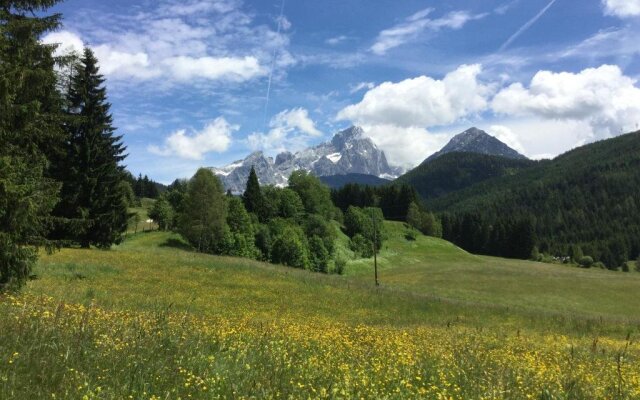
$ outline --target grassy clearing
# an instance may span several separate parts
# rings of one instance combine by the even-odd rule
[[[386,223],[389,240],[385,243],[379,259],[381,281],[386,286],[448,299],[456,299],[464,302],[496,305],[528,311],[550,312],[627,320],[635,322],[640,321],[640,275],[633,273],[623,273],[597,269],[584,269],[568,266],[470,255],[449,242],[419,235],[414,242],[405,238],[408,229],[402,223]],[[372,274],[372,260],[359,260],[349,263],[351,274],[361,277]]]
[[[371,260],[353,260],[347,267],[348,276],[327,276],[245,260],[196,254],[175,234],[156,232],[135,235],[111,251],[68,249],[42,258],[36,271],[37,277],[20,296],[0,298],[0,398],[172,398],[502,398],[527,399],[640,398],[640,360],[638,300],[639,281],[635,275],[552,266],[469,255],[447,242],[419,236],[415,242],[405,239],[403,224],[388,224],[389,239],[381,255],[382,288],[373,288]]]
[[[148,210],[152,207],[155,201],[154,199],[146,198],[142,198],[141,202],[139,207],[130,208],[129,212],[138,216],[137,220],[133,218],[129,220],[127,231],[127,235],[134,233],[157,230],[159,226],[153,222],[146,222],[149,218],[148,214]]]

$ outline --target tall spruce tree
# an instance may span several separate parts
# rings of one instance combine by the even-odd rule
[[[38,39],[45,33],[59,27],[59,15],[40,16],[50,7],[56,4],[57,0],[5,0],[0,3],[0,290],[18,287],[28,278],[31,268],[38,257],[34,245],[49,244],[45,239],[48,217],[57,200],[58,186],[50,177],[48,158],[57,149],[62,141],[62,132],[60,128],[60,115],[61,99],[56,89],[55,61],[52,54],[56,46],[44,45]]]
[[[67,151],[62,167],[65,171],[62,177],[63,184],[61,201],[54,214],[67,222],[58,233],[58,239],[64,239],[79,243],[83,247],[94,245],[100,248],[108,248],[113,244],[119,242],[127,226],[127,202],[124,182],[126,178],[124,170],[120,163],[125,159],[125,148],[121,141],[122,137],[115,134],[103,77],[99,73],[98,62],[92,51],[86,47],[83,54],[75,69],[67,96],[68,116],[65,126],[67,134]]]
[[[262,210],[264,201],[260,186],[257,175],[253,166],[252,166],[247,182],[246,189],[243,195],[243,200],[246,210],[251,213],[254,213],[260,217],[262,217]]]

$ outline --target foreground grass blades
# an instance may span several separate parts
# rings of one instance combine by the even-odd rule
[[[0,356],[0,398],[210,398],[458,398],[575,399],[596,398],[619,399],[640,397],[640,346],[631,340],[572,338],[563,335],[491,331],[460,326],[428,327],[353,326],[321,319],[306,322],[264,321],[252,317],[250,312],[240,318],[195,318],[191,314],[159,310],[152,312],[108,311],[95,306],[69,305],[49,297],[3,297],[0,307],[3,323]]]

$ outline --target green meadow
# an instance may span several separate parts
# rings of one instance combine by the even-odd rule
[[[109,251],[68,249],[42,256],[32,279],[20,295],[6,296],[0,302],[0,398],[382,398],[563,398],[640,398],[640,306],[640,275],[471,255],[444,240],[417,235],[413,239],[404,223],[386,222],[386,240],[378,260],[381,286],[373,285],[373,259],[349,260],[344,276],[326,275],[248,260],[197,254],[176,234],[156,231],[128,235],[124,243]],[[347,237],[339,236],[338,251],[348,258]]]

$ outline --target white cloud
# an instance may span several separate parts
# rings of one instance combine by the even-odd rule
[[[526,152],[518,136],[509,127],[501,125],[492,125],[487,129],[487,133],[493,136],[521,154],[525,154]]]
[[[254,57],[233,58],[227,57],[216,58],[212,57],[207,57],[195,58],[182,56],[168,59],[164,61],[164,66],[168,67],[177,79],[181,81],[187,81],[198,78],[214,80],[223,79],[239,82],[249,80],[258,76],[262,76],[266,74],[266,69],[261,66],[258,60]]]
[[[613,28],[605,29],[600,31],[576,45],[565,50],[558,54],[561,57],[578,57],[590,59],[595,59],[612,56],[617,57],[631,57],[640,54],[640,48],[638,45],[638,39],[640,32],[637,28],[630,26],[626,26],[621,28]]]
[[[380,32],[375,42],[370,49],[374,54],[383,55],[389,50],[416,39],[425,31],[437,32],[446,28],[456,30],[461,28],[469,21],[483,18],[488,14],[483,14],[473,15],[466,11],[453,11],[440,18],[434,19],[427,18],[433,11],[432,7],[417,12],[398,25]]]
[[[378,147],[383,150],[390,164],[407,168],[412,168],[419,164],[430,155],[441,149],[451,137],[447,134],[435,134],[421,127],[402,127],[390,124],[379,124],[375,125],[362,125],[366,136],[371,138]]]
[[[226,13],[235,9],[238,5],[238,0],[181,0],[177,1],[169,1],[162,5],[159,10],[162,13],[166,15],[173,16],[177,15],[182,16],[194,15],[211,12]]]
[[[270,129],[268,133],[263,133],[257,132],[248,136],[247,141],[250,147],[254,150],[264,150],[269,152],[294,151],[300,150],[307,147],[309,140],[314,137],[318,137],[322,135],[309,116],[307,110],[302,108],[297,108],[289,110],[285,110],[274,116],[270,122]]]
[[[640,0],[601,0],[605,8],[605,14],[624,18],[631,17],[640,16]]]
[[[286,31],[292,28],[292,23],[284,16],[279,16],[277,20],[277,21],[280,26],[282,30]]]
[[[242,10],[242,2],[238,0],[163,0],[156,3],[156,7],[148,11],[129,15],[95,15],[96,19],[102,27],[97,29],[92,25],[73,27],[79,34],[68,31],[57,32],[48,36],[46,40],[58,40],[75,48],[89,42],[99,60],[102,72],[110,79],[129,80],[135,82],[152,80],[164,87],[175,83],[194,84],[201,80],[238,83],[265,76],[274,56],[275,78],[282,76],[284,70],[297,62],[288,51],[289,36],[274,27],[256,22],[255,16]],[[290,22],[283,15],[277,23],[285,32],[290,26]]]
[[[595,136],[591,127],[583,121],[565,120],[547,120],[534,117],[526,118],[510,118],[501,120],[499,126],[504,131],[498,132],[492,127],[486,130],[531,159],[552,158],[560,154],[594,140]],[[522,146],[522,152],[517,147],[519,142]]]
[[[493,100],[492,107],[495,112],[510,116],[532,116],[543,119],[573,121],[582,121],[588,124],[599,138],[606,138],[624,131],[632,130],[640,120],[640,88],[635,86],[636,81],[624,75],[618,66],[604,65],[598,68],[586,69],[578,73],[541,71],[534,76],[528,88],[519,83],[515,83],[499,92]]]
[[[208,56],[198,57],[181,56],[168,58],[160,62],[153,62],[148,53],[120,51],[111,45],[104,44],[92,47],[99,61],[101,72],[107,76],[115,78],[134,78],[145,80],[157,78],[162,76],[184,82],[190,81],[195,79],[222,80],[237,82],[242,82],[266,75],[266,68],[262,66],[257,58],[249,56],[241,57],[212,57]],[[61,43],[56,53],[65,54],[71,51],[82,51],[84,44],[81,38],[76,34],[66,31],[60,31],[48,35],[43,39],[43,43]]]
[[[493,91],[492,85],[487,85],[479,81],[478,76],[482,70],[481,65],[463,65],[439,80],[423,76],[395,83],[386,82],[367,91],[360,103],[348,106],[340,111],[336,118],[340,120],[348,120],[363,127],[367,135],[384,151],[392,164],[410,168],[423,161],[426,157],[440,149],[451,138],[449,134],[430,132],[427,128],[455,123],[487,109],[489,105],[489,99]]]
[[[353,94],[358,92],[362,90],[369,90],[374,88],[375,84],[372,82],[361,82],[359,83],[351,86],[350,89],[350,93]]]
[[[325,43],[330,44],[328,45],[334,46],[339,44],[349,39],[348,38],[348,37],[344,35],[338,35],[340,36],[333,37],[326,40]]]
[[[119,51],[108,45],[100,45],[93,48],[95,54],[98,59],[101,73],[112,77],[132,77],[142,79],[149,79],[160,76],[163,72],[157,67],[153,67],[150,62],[148,54],[143,52],[131,53]]]
[[[232,141],[232,133],[238,130],[239,126],[229,124],[223,117],[219,117],[205,126],[203,130],[190,135],[183,129],[175,132],[165,139],[164,147],[153,146],[149,146],[148,150],[153,153],[163,156],[176,156],[180,158],[194,160],[201,160],[205,154],[212,152],[216,152],[220,153],[226,151],[229,147]]]
[[[80,53],[84,50],[85,45],[81,38],[77,34],[67,31],[58,31],[49,33],[41,39],[44,44],[57,44],[58,46],[55,53],[56,56],[62,56],[73,52]]]
[[[423,128],[454,123],[459,119],[486,109],[488,105],[488,99],[493,89],[479,81],[478,77],[482,69],[480,65],[464,65],[446,75],[441,81],[425,76],[409,79],[396,83],[386,82],[368,91],[360,103],[348,106],[340,111],[336,117],[340,120],[348,120],[361,125],[392,125],[400,127],[418,127]]]

